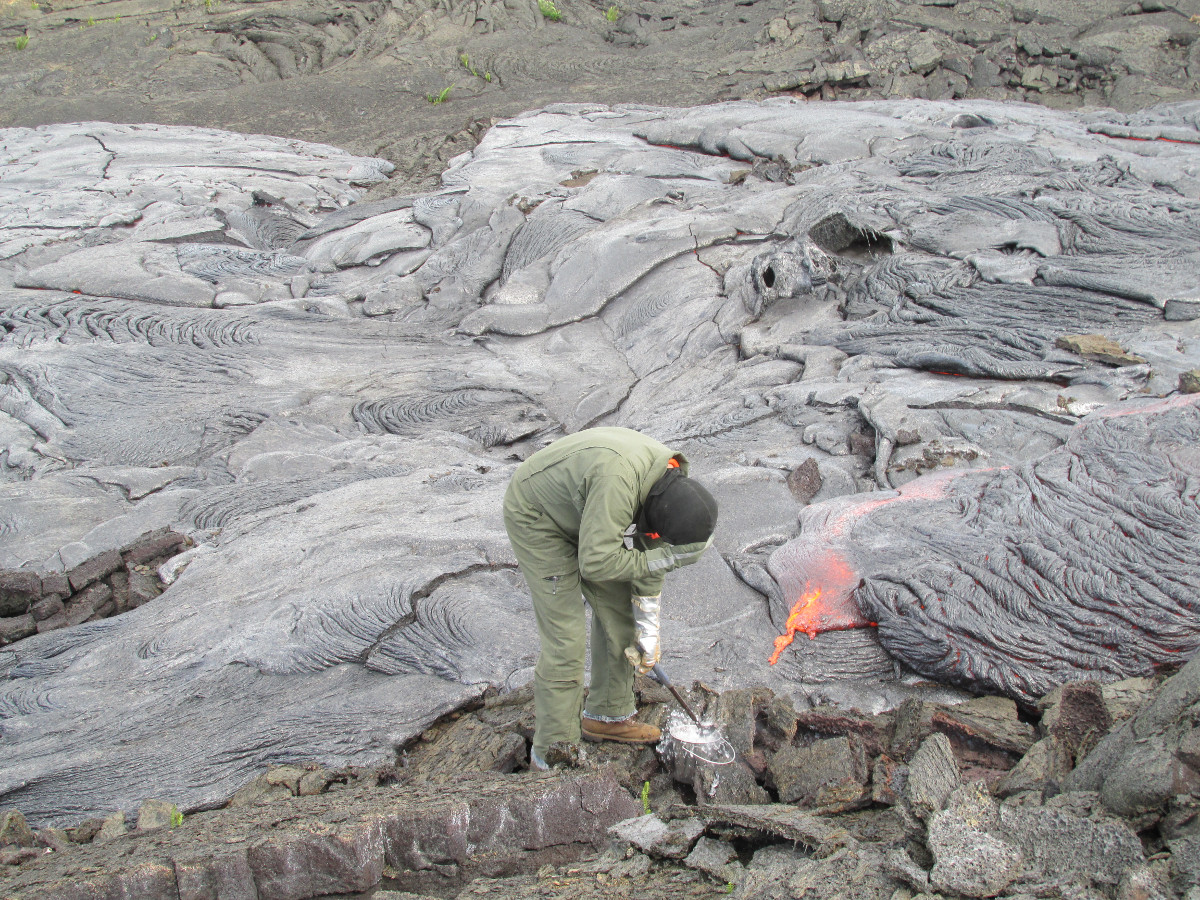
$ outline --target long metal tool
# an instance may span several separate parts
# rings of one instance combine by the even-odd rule
[[[656,663],[653,667],[652,672],[656,680],[668,689],[698,727],[704,727],[698,717],[691,708],[677,689],[673,685],[660,664]]]
[[[683,721],[672,722],[668,719],[668,732],[672,747],[696,760],[716,766],[731,764],[735,759],[736,753],[732,745],[725,737],[721,728],[711,723],[703,723],[668,678],[660,665],[656,664],[651,671],[652,676],[670,691],[691,720],[692,726]]]

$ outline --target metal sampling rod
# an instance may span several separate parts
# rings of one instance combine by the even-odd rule
[[[668,689],[697,726],[703,727],[700,720],[690,707],[681,694],[673,685],[660,664],[653,665],[652,673],[656,680]]]

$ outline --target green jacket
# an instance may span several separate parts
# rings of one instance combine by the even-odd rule
[[[649,596],[660,594],[666,572],[682,564],[676,554],[685,548],[673,548],[663,541],[636,534],[631,549],[625,543],[627,528],[635,523],[652,486],[666,473],[670,459],[677,459],[682,474],[687,475],[688,464],[683,455],[636,431],[612,426],[584,430],[558,440],[530,456],[512,476],[532,513],[543,512],[559,532],[577,546],[579,574],[585,582],[630,581],[634,594]],[[688,562],[694,561],[703,545],[689,546]]]

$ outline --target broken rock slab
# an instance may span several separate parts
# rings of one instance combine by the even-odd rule
[[[1026,791],[1034,791],[1040,793],[1057,792],[1062,782],[1071,771],[1073,758],[1066,744],[1060,739],[1052,735],[1036,742],[1019,762],[995,784],[993,789],[997,796],[1006,797]]]
[[[948,799],[945,809],[934,814],[929,823],[927,845],[934,858],[934,865],[929,874],[930,882],[937,890],[972,897],[993,897],[1000,893],[1020,875],[1024,864],[1022,851],[1001,837],[999,809],[990,796],[977,785],[966,785],[955,790]]]
[[[1200,318],[1200,299],[1195,298],[1177,299],[1167,299],[1164,308],[1164,320],[1169,321],[1191,321]]]
[[[1161,677],[1157,679],[1137,677],[1105,684],[1101,688],[1105,705],[1114,725],[1122,723],[1130,718],[1140,710],[1147,699],[1153,695],[1162,681]]]
[[[636,847],[643,852],[658,858],[681,859],[687,856],[704,829],[703,823],[695,819],[675,819],[665,822],[652,814],[635,817],[615,824],[609,830],[616,837]]]
[[[934,728],[950,736],[956,736],[988,745],[997,749],[1019,753],[1026,751],[1035,739],[1034,728],[1020,719],[1016,703],[1007,697],[983,696],[938,711],[932,718]]]
[[[1145,360],[1126,351],[1110,338],[1102,335],[1089,334],[1085,335],[1065,335],[1056,339],[1055,347],[1070,351],[1090,360],[1116,366],[1145,364]]]
[[[930,725],[950,738],[954,753],[967,778],[981,778],[991,783],[1001,777],[1001,773],[1013,768],[1037,737],[1032,726],[1020,720],[1015,703],[1007,697],[977,697],[966,702],[938,710],[931,718]]]
[[[789,746],[778,751],[769,760],[768,771],[778,790],[780,800],[825,813],[846,811],[866,804],[870,801],[870,791],[867,785],[869,774],[866,758],[860,746],[852,746],[847,736],[824,739],[805,746]]]
[[[0,846],[9,847],[33,847],[36,843],[35,835],[21,812],[15,808],[5,812],[0,820]]]
[[[866,715],[855,710],[822,705],[797,712],[795,716],[796,728],[814,733],[823,737],[846,735],[851,743],[861,747],[866,756],[873,757],[883,753],[892,742],[894,731],[894,717],[889,713]]]
[[[831,853],[841,848],[853,848],[858,846],[857,839],[833,820],[805,812],[790,804],[710,805],[695,807],[678,805],[673,808],[672,813],[679,816],[696,816],[708,824],[721,823],[765,832],[786,840],[800,843],[822,854]]]
[[[386,865],[398,870],[420,870],[450,864],[468,873],[473,865],[514,861],[553,847],[596,847],[605,840],[607,827],[637,812],[637,804],[606,769],[583,772],[471,777],[441,786],[362,786],[316,796],[294,798],[289,804],[194,813],[179,827],[113,838],[106,846],[83,846],[23,869],[7,881],[5,890],[25,900],[92,900],[96,897],[136,897],[140,900],[177,900],[181,897],[256,897],[260,900],[294,900],[366,890],[378,884]],[[114,865],[115,850],[125,851]]]
[[[1167,804],[1178,794],[1194,791],[1200,783],[1200,758],[1190,755],[1186,749],[1193,740],[1194,723],[1200,711],[1200,656],[1196,656],[1164,683],[1133,717],[1103,738],[1066,779],[1064,789],[1071,791],[1097,791],[1104,806],[1117,815],[1154,821],[1166,811]]]
[[[434,744],[418,743],[407,753],[407,769],[416,776],[438,783],[454,780],[466,773],[487,772],[508,773],[527,762],[526,740],[523,736],[510,728],[496,728],[482,721],[472,713],[467,713],[454,720]]]
[[[139,807],[136,826],[139,831],[147,831],[177,826],[182,820],[182,815],[175,805],[166,801],[152,799],[146,801]]]
[[[1113,719],[1105,700],[1103,687],[1095,682],[1077,682],[1060,686],[1039,701],[1038,710],[1042,713],[1039,727],[1042,733],[1057,738],[1072,760],[1085,756],[1112,727]]]
[[[1025,875],[1065,884],[1075,879],[1108,889],[1114,888],[1146,863],[1142,842],[1127,822],[1111,815],[1094,803],[1094,795],[1063,794],[1048,800],[1046,804],[1009,802],[999,808],[997,836],[1021,851]]]
[[[950,795],[962,785],[959,770],[949,739],[943,734],[938,733],[932,735],[923,742],[909,764],[907,779],[902,790],[900,808],[902,813],[910,824],[918,828],[922,822],[927,826],[934,816],[941,811]]]
[[[721,881],[735,883],[740,880],[743,872],[736,850],[731,844],[703,836],[697,840],[694,847],[684,860],[684,864],[703,872]]]
[[[790,900],[795,897],[810,900],[833,900],[850,895],[863,900],[890,900],[902,885],[884,866],[886,852],[880,845],[864,844],[856,847],[846,847],[826,856],[809,857],[798,854],[759,851],[732,896],[746,900]]]

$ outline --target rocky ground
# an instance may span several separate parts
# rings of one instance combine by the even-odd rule
[[[983,697],[951,706],[913,700],[875,717],[832,707],[800,708],[764,689],[714,693],[695,683],[689,702],[724,729],[738,755],[728,767],[698,764],[685,753],[592,744],[582,765],[539,773],[525,772],[533,716],[528,690],[493,697],[444,719],[403,750],[395,766],[330,771],[311,764],[274,767],[242,788],[223,809],[183,816],[165,800],[144,803],[135,826],[120,814],[68,828],[32,831],[18,812],[8,811],[0,827],[7,873],[0,888],[10,898],[138,897],[142,900],[243,897],[276,900],[335,896],[398,900],[420,897],[600,897],[871,898],[905,900],[966,897],[1126,899],[1200,897],[1200,731],[1200,659],[1168,679],[1063,685],[1026,715],[1007,698]],[[665,724],[671,700],[662,687],[641,681],[643,716]]]
[[[493,121],[556,102],[646,103],[679,106],[788,93],[821,99],[980,98],[1038,103],[1058,108],[1113,106],[1124,111],[1195,96],[1200,75],[1200,0],[1095,0],[1003,2],[992,0],[740,0],[734,3],[694,0],[564,0],[539,7],[537,0],[373,0],[275,0],[244,4],[218,0],[4,0],[0,5],[0,126],[95,120],[199,125],[318,141],[393,161],[398,170],[377,195],[431,188],[451,157],[470,148]]]

